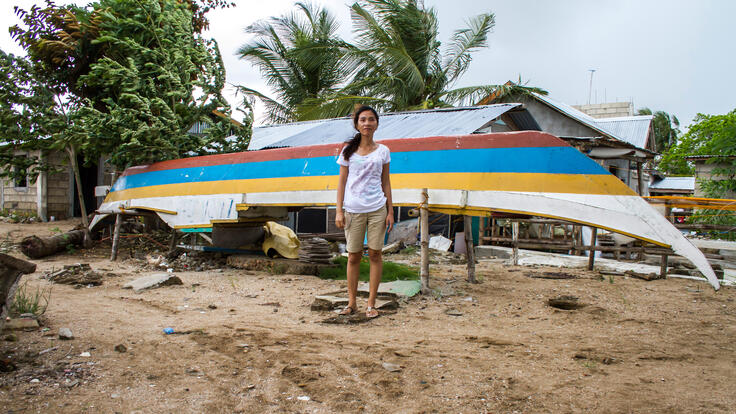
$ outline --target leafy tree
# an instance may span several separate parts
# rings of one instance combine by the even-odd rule
[[[698,114],[693,123],[688,130],[663,156],[660,167],[671,173],[694,173],[692,166],[685,157],[698,155],[711,157],[706,162],[716,165],[711,172],[711,179],[700,179],[699,184],[705,196],[712,198],[732,198],[736,191],[736,109],[726,114],[720,115],[710,115]],[[736,226],[736,218],[733,211],[719,210],[697,211],[690,219],[694,222]],[[713,234],[718,237],[733,238],[736,233],[732,232],[724,234]]]
[[[434,9],[424,7],[422,2],[415,0],[364,0],[351,6],[354,31],[357,39],[354,46],[347,46],[346,52],[354,74],[351,82],[328,99],[312,99],[299,109],[305,118],[314,118],[344,115],[350,112],[356,103],[369,103],[385,111],[395,111],[444,107],[474,104],[491,93],[504,94],[511,92],[543,91],[518,85],[513,88],[496,85],[473,86],[453,89],[454,85],[468,69],[472,59],[472,53],[486,47],[488,34],[495,25],[495,16],[491,13],[482,14],[469,19],[468,27],[455,31],[443,54],[438,36],[438,19]]]
[[[318,99],[336,91],[336,87],[344,81],[348,75],[342,62],[344,42],[335,34],[339,27],[334,17],[325,9],[306,3],[296,2],[297,11],[283,16],[257,22],[246,28],[245,33],[255,36],[252,40],[242,46],[238,51],[240,58],[250,62],[260,69],[268,84],[275,92],[274,98],[256,90],[242,86],[238,88],[248,96],[259,100],[265,104],[268,121],[275,123],[283,123],[299,120],[299,115],[295,109],[307,99]]]
[[[192,21],[191,3],[174,0],[101,0],[84,8],[73,6],[59,7],[48,1],[45,8],[34,6],[29,11],[17,10],[26,28],[16,26],[10,31],[28,51],[30,59],[48,77],[50,85],[79,99],[78,123],[85,126],[85,138],[77,147],[88,157],[109,154],[111,163],[120,170],[130,165],[181,157],[198,151],[207,146],[208,138],[225,142],[221,136],[199,138],[188,135],[187,130],[197,121],[213,122],[210,116],[213,110],[228,114],[230,109],[221,94],[224,83],[224,69],[216,42],[197,36]],[[213,133],[222,132],[226,128],[212,128]],[[230,147],[241,146],[245,143],[241,140]],[[247,138],[247,129],[239,135]]]
[[[80,205],[84,213],[86,208],[82,194],[76,155],[76,148],[79,142],[85,135],[78,117],[79,101],[71,97],[64,98],[60,91],[49,87],[43,74],[38,72],[27,58],[10,55],[0,51],[0,124],[5,132],[0,138],[0,177],[7,177],[16,181],[26,176],[33,183],[41,171],[54,171],[54,167],[44,162],[38,155],[50,149],[58,149],[67,151],[77,184]],[[86,228],[88,227],[86,213],[81,216]],[[91,240],[86,229],[85,245]],[[19,153],[28,155],[18,157]]]
[[[655,150],[661,152],[665,152],[675,143],[680,132],[679,128],[680,124],[676,116],[671,115],[664,111],[658,111],[654,112],[650,109],[645,107],[638,110],[637,115],[653,115],[652,127],[653,129],[655,141]]]

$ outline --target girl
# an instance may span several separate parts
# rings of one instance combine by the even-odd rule
[[[378,125],[378,113],[370,106],[362,106],[354,113],[353,124],[358,133],[347,143],[337,161],[340,166],[340,171],[337,195],[337,209],[335,222],[338,227],[345,229],[348,257],[347,274],[349,303],[339,314],[350,315],[357,310],[356,298],[359,274],[359,266],[363,250],[363,242],[367,231],[368,249],[370,264],[369,296],[366,311],[366,317],[373,318],[378,316],[378,312],[374,307],[382,273],[382,251],[385,232],[391,230],[394,221],[389,174],[390,152],[387,146],[375,143],[373,137]]]

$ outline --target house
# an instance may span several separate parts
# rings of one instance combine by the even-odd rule
[[[713,173],[716,168],[723,168],[728,165],[732,165],[736,157],[732,155],[728,156],[716,155],[701,155],[699,156],[689,156],[685,158],[694,164],[695,168],[695,184],[694,193],[695,197],[707,197],[702,188],[703,181],[713,180],[717,180],[725,178],[718,174]],[[718,198],[736,199],[736,191],[731,190],[723,194]]]
[[[655,157],[653,131],[651,127],[653,115],[628,116],[630,103],[626,103],[626,110],[618,109],[604,113],[616,115],[628,114],[609,118],[595,118],[576,108],[540,94],[533,93],[528,95],[505,98],[522,103],[537,122],[542,131],[558,136],[600,164],[642,196],[648,194],[649,175],[644,166]],[[481,101],[481,104],[487,104],[498,100],[493,94]]]
[[[649,186],[649,192],[651,196],[691,196],[694,194],[696,182],[695,177],[667,177],[658,173],[654,173],[652,182]]]
[[[374,136],[376,141],[397,138],[410,138],[452,136],[478,133],[503,132],[526,130],[540,130],[540,126],[526,108],[516,102],[482,106],[436,109],[380,114],[380,125]],[[248,150],[265,150],[270,148],[295,147],[345,142],[356,134],[351,117],[339,118],[254,127]],[[302,208],[299,212],[291,213],[288,225],[298,233],[338,233],[342,232],[334,225],[335,207]],[[454,237],[456,227],[462,230],[462,222],[457,223],[452,217],[438,214],[432,218],[443,225],[435,228],[450,237]],[[395,207],[395,216],[398,221],[408,219],[408,209]]]

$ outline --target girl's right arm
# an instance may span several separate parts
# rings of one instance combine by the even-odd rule
[[[340,170],[338,186],[337,191],[336,210],[336,214],[335,223],[338,228],[344,228],[345,222],[343,210],[343,203],[348,172],[349,172],[348,167],[340,165]]]

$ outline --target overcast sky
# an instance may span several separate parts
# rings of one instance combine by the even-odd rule
[[[736,0],[557,0],[425,0],[425,5],[436,9],[440,23],[441,39],[445,44],[454,30],[463,27],[467,18],[488,11],[495,13],[496,25],[489,39],[489,48],[476,52],[469,70],[456,86],[496,84],[520,77],[530,85],[546,89],[554,99],[573,105],[587,103],[589,94],[590,69],[594,69],[591,103],[633,101],[635,108],[648,107],[654,110],[664,110],[678,117],[684,126],[698,113],[723,114],[736,108],[736,56],[734,52]],[[236,0],[236,8],[215,11],[210,14],[211,30],[205,34],[218,40],[226,67],[228,82],[268,91],[258,72],[236,57],[235,52],[247,39],[242,30],[250,23],[293,10],[293,0]],[[337,15],[341,25],[341,36],[351,41],[351,28],[348,1],[326,0],[319,2]],[[0,26],[7,27],[16,22],[12,5],[28,8],[37,1],[27,0],[3,0],[0,9]],[[0,33],[0,47],[7,52],[22,53],[5,30]],[[65,4],[71,1],[58,0],[56,4]],[[74,1],[83,5],[89,1]]]

